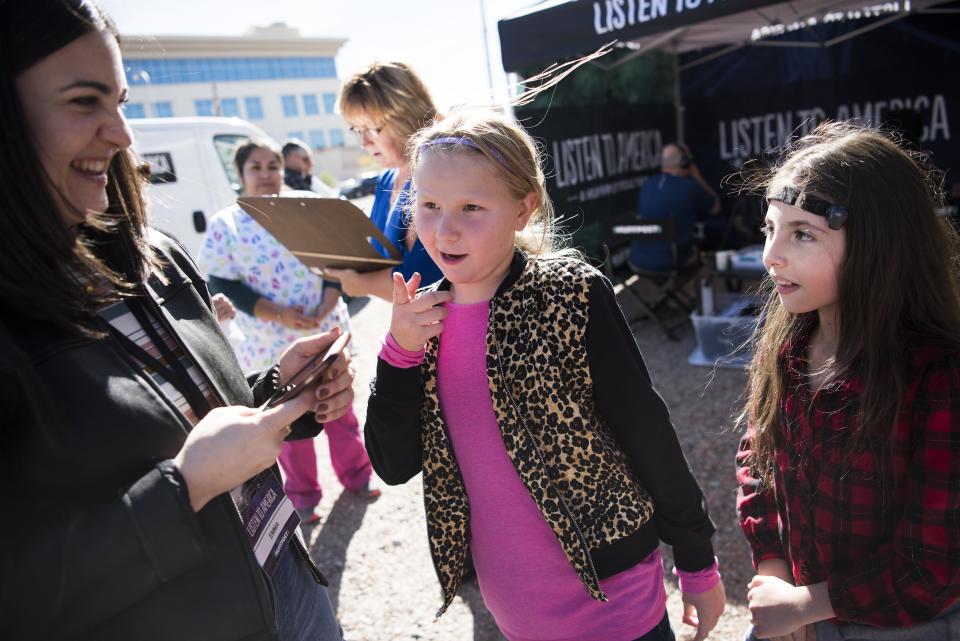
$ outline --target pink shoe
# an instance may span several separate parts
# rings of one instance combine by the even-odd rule
[[[321,522],[321,515],[316,510],[318,506],[313,506],[306,508],[297,508],[297,512],[301,520],[301,524],[306,525],[312,525]]]
[[[372,501],[380,497],[382,493],[378,487],[372,486],[369,480],[365,485],[358,489],[352,491],[361,498]]]

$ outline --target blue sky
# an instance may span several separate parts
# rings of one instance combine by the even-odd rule
[[[284,22],[299,29],[305,37],[335,37],[349,39],[337,58],[338,72],[341,78],[376,58],[392,58],[409,62],[421,73],[441,108],[464,102],[483,102],[490,99],[481,14],[481,0],[246,0],[100,0],[125,35],[207,35],[240,36],[250,26]],[[534,4],[537,0],[483,0],[486,14],[487,34],[495,98],[503,97],[506,80],[500,62],[499,41],[496,26],[497,20]]]

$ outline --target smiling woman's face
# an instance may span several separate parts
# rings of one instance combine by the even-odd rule
[[[66,223],[72,226],[84,221],[88,212],[104,212],[107,208],[107,170],[113,155],[131,144],[132,136],[122,113],[122,104],[126,101],[127,87],[118,45],[111,34],[93,31],[80,37],[22,72],[16,79],[17,90],[45,172],[50,180],[54,198]]]

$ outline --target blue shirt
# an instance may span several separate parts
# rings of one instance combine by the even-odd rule
[[[651,271],[668,271],[686,263],[690,255],[698,217],[708,214],[714,203],[713,197],[694,179],[662,173],[648,179],[641,187],[638,200],[638,219],[672,218],[674,222],[677,248],[677,260],[675,264],[670,243],[631,243],[629,262],[639,268]]]
[[[421,285],[426,286],[439,280],[444,276],[427,253],[418,236],[411,250],[406,248],[405,238],[408,227],[407,220],[407,207],[410,203],[410,180],[405,184],[392,210],[390,208],[390,199],[397,170],[391,169],[384,172],[377,186],[371,211],[371,220],[384,234],[402,255],[402,265],[393,268],[395,272],[400,272],[407,281],[415,271],[421,273]],[[385,257],[390,257],[390,253],[376,240],[372,239],[372,244]]]

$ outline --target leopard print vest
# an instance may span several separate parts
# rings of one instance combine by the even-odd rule
[[[491,300],[486,350],[486,367],[494,409],[508,455],[591,597],[606,602],[590,552],[633,534],[653,516],[653,502],[632,471],[609,429],[598,416],[594,402],[586,339],[590,284],[600,273],[577,259],[563,257],[530,259],[515,283]],[[460,585],[468,555],[469,509],[464,484],[449,440],[438,399],[437,378],[438,338],[428,342],[422,368],[425,395],[421,410],[424,498],[430,548],[443,595],[439,617],[451,603]]]

